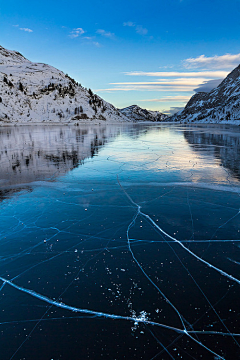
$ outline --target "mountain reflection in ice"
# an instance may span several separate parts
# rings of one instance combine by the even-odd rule
[[[240,359],[238,303],[240,283],[239,270],[240,263],[239,212],[240,193],[239,180],[239,131],[237,127],[156,125],[140,125],[65,127],[40,127],[0,128],[0,153],[1,157],[0,180],[1,189],[0,218],[0,247],[1,359],[179,359]]]
[[[1,163],[0,176],[1,182],[7,184],[24,183],[47,178],[55,177],[75,168],[88,157],[92,157],[97,153],[99,148],[102,146],[114,136],[116,136],[119,130],[113,127],[100,127],[98,126],[77,128],[64,126],[60,127],[55,126],[51,127],[26,127],[20,127],[0,128],[0,136],[1,140],[0,149],[0,159]]]
[[[198,131],[194,131],[188,130],[184,131],[184,135],[187,140],[192,146],[195,150],[202,151],[208,153],[212,147],[212,152],[215,157],[220,160],[220,162],[224,167],[230,171],[233,176],[240,180],[240,131],[235,131],[230,127],[226,126],[220,131],[216,131],[211,125],[210,128],[200,127]]]

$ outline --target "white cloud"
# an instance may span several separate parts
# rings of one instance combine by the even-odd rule
[[[183,86],[184,85],[167,85],[169,86],[163,85],[156,85],[144,84],[146,85],[140,84],[142,85],[126,85],[102,89],[94,90],[97,92],[107,92],[126,91],[165,91],[163,92],[170,91],[189,92],[193,92],[193,91],[196,86],[197,85],[190,85],[192,86],[187,85]]]
[[[219,85],[220,82],[228,75],[229,71],[217,70],[212,70],[189,71],[184,70],[182,71],[161,71],[153,72],[135,71],[125,72],[124,74],[128,76],[139,76],[141,80],[145,80],[144,77],[153,77],[152,81],[134,81],[110,83],[108,88],[95,90],[101,92],[127,92],[131,91],[138,92],[136,91],[147,92],[164,92],[163,97],[157,97],[147,100],[141,100],[145,102],[173,103],[177,104],[186,103],[190,98],[190,94],[201,91],[208,92]],[[174,92],[174,96],[170,94]],[[165,95],[169,93],[169,96]]]
[[[159,79],[158,81],[144,82],[127,82],[109,83],[112,85],[161,85],[170,86],[174,85],[192,86],[197,86],[207,81],[207,79],[203,78],[186,78],[188,79],[183,78],[180,78],[176,79]]]
[[[189,69],[194,68],[215,69],[232,69],[237,66],[240,62],[240,53],[238,54],[227,54],[220,56],[207,57],[204,55],[200,55],[199,57],[193,58],[189,58],[183,61],[183,63],[184,67]]]
[[[108,32],[102,29],[98,29],[96,32],[96,33],[101,35],[102,36],[109,38],[114,38],[115,34],[110,32]]]
[[[31,33],[34,31],[28,28],[19,28],[20,30]]]
[[[20,29],[19,30],[31,33],[34,31],[28,28],[19,28],[19,26],[18,24],[15,25],[11,25],[14,27],[18,28]]]
[[[134,27],[136,32],[137,33],[141,35],[146,35],[148,32],[148,30],[141,25],[137,25],[133,22],[129,21],[128,22],[124,22],[123,25],[123,26]]]
[[[101,47],[101,44],[99,42],[95,41],[95,38],[97,37],[93,36],[84,36],[80,38],[83,40],[85,40],[86,43],[89,44],[93,45],[97,47]]]
[[[141,25],[137,25],[136,28],[136,32],[141,35],[145,35],[149,32],[148,31],[147,29],[142,27]]]
[[[82,38],[88,40],[92,40],[96,37],[90,37],[86,36]]]
[[[72,30],[69,36],[71,38],[76,38],[85,33],[85,31],[81,28],[75,28],[74,30],[73,28],[73,32]]]
[[[123,26],[134,27],[136,26],[134,22],[128,21],[129,22],[125,22],[124,21]]]
[[[108,91],[143,91],[144,89],[147,91],[169,91],[194,92],[199,92],[201,91],[208,92],[219,85],[222,80],[228,75],[228,71],[222,71],[215,71],[181,72],[177,71],[167,72],[146,72],[138,71],[126,72],[125,75],[132,76],[138,76],[155,77],[154,81],[123,82],[114,83],[110,83],[110,85],[114,85],[115,89],[108,89]],[[176,97],[171,99],[167,101],[177,101]],[[185,97],[183,101],[187,101]],[[178,102],[181,99],[178,97]],[[162,100],[166,102],[166,99]]]
[[[227,76],[229,72],[225,71],[209,71],[189,72],[150,72],[136,71],[132,71],[130,72],[126,72],[123,74],[130,76],[141,76],[160,77],[199,77],[214,78],[218,78],[222,77],[223,78]]]
[[[98,42],[93,42],[93,44],[97,47],[101,47],[101,44]]]
[[[178,95],[180,96],[171,96],[163,98],[157,99],[150,99],[140,100],[138,101],[149,102],[165,102],[163,103],[170,102],[184,102],[184,103],[188,101],[189,101],[189,100],[191,96],[184,96]]]

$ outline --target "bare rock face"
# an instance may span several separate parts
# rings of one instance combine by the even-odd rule
[[[134,121],[162,121],[166,119],[167,117],[168,116],[158,111],[152,111],[140,108],[140,107],[136,105],[133,105],[119,110],[119,111],[131,120]]]
[[[201,92],[196,94],[190,99],[185,108],[185,109],[179,112],[167,120],[171,121],[192,122],[201,122],[224,123],[233,123],[240,124],[240,65],[232,71],[218,86],[209,93]]]
[[[46,64],[31,62],[18,52],[8,50],[0,46],[0,124],[13,123],[42,123],[46,122],[59,123],[77,123],[90,120],[114,122],[130,121],[112,105],[108,103],[95,94],[89,89],[84,88],[73,79],[59,70]]]

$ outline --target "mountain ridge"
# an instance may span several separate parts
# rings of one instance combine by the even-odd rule
[[[142,108],[137,105],[132,105],[130,106],[125,108],[119,109],[120,112],[130,119],[131,119],[134,121],[161,121],[165,120],[168,116],[158,111],[153,111],[145,109]]]
[[[240,65],[238,65],[219,85],[208,93],[206,92],[200,92],[193,95],[186,105],[184,109],[167,119],[167,121],[192,122],[226,123],[236,124],[240,125]]]
[[[121,112],[112,105],[93,93],[91,89],[87,89],[66,74],[52,66],[42,63],[34,63],[27,59],[17,51],[8,50],[0,45],[0,124],[4,125],[14,123],[73,123],[77,124],[84,121],[117,122],[130,121]]]

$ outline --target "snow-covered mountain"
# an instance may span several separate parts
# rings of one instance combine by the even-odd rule
[[[195,122],[229,123],[236,124],[240,124],[240,65],[232,71],[218,86],[210,92],[200,92],[194,95],[189,101],[184,109],[168,119],[168,121]]]
[[[152,111],[140,108],[140,107],[136,105],[133,105],[122,109],[119,109],[120,112],[131,120],[134,121],[162,121],[166,119],[167,117],[168,116],[158,111]]]
[[[83,87],[63,72],[51,66],[40,63],[34,63],[28,60],[18,52],[8,50],[0,46],[0,124],[13,123],[26,123],[30,122],[39,123],[46,122],[57,123],[76,123],[89,120],[113,122],[130,121],[126,117],[113,106],[102,99],[91,91]]]

